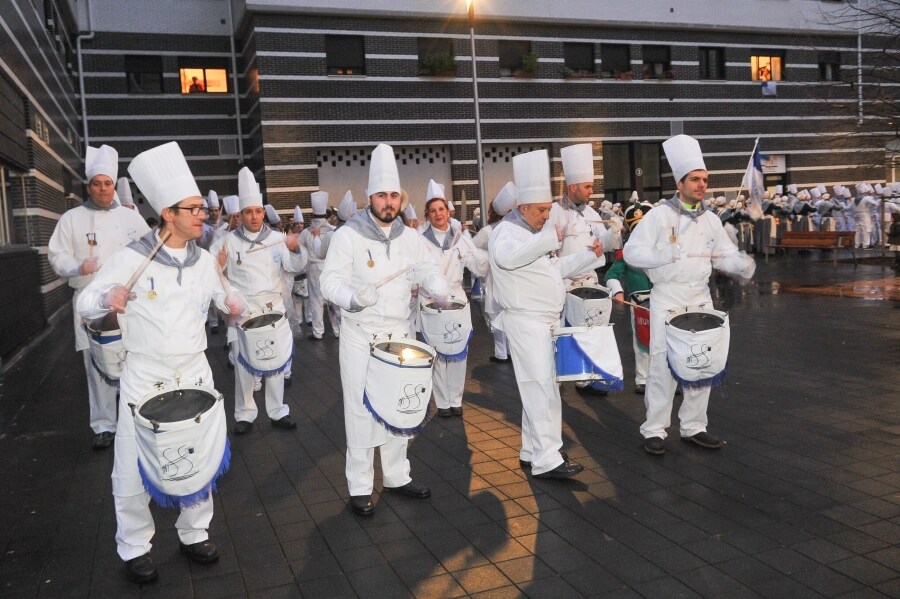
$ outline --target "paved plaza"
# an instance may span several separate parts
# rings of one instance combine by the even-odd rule
[[[511,364],[490,364],[491,338],[477,309],[462,418],[434,419],[409,447],[413,478],[434,491],[429,501],[382,495],[376,475],[375,516],[364,520],[348,511],[337,340],[327,334],[324,342],[297,341],[293,380],[285,396],[299,425],[295,431],[274,430],[263,413],[249,436],[232,437],[232,467],[220,484],[210,534],[222,557],[216,565],[198,567],[179,554],[174,511],[153,507],[157,526],[153,555],[161,571],[158,582],[141,587],[128,582],[114,546],[115,523],[110,481],[113,453],[91,451],[86,382],[68,317],[41,339],[0,378],[0,598],[59,597],[266,598],[415,597],[732,597],[899,597],[900,593],[900,308],[894,271],[869,264],[832,266],[829,256],[808,253],[759,261],[755,283],[745,288],[723,279],[714,284],[715,306],[731,313],[730,369],[723,386],[712,391],[709,429],[728,442],[721,451],[708,451],[680,441],[676,417],[662,458],[646,455],[641,446],[642,399],[633,393],[633,363],[627,312],[616,306],[613,317],[626,375],[626,389],[603,399],[582,397],[571,383],[562,385],[565,450],[586,469],[570,481],[534,480],[518,467],[521,409]],[[232,425],[234,374],[226,368],[223,334],[211,335],[208,355]]]

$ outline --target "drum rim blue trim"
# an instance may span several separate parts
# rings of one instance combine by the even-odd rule
[[[121,332],[116,335],[110,336],[104,336],[103,333],[110,332],[112,331],[94,331],[88,330],[88,333],[98,344],[103,345],[122,340],[122,336]]]
[[[590,364],[594,370],[593,374],[599,375],[600,379],[594,379],[592,381],[601,380],[608,390],[612,390],[616,391],[624,388],[624,382],[623,378],[615,377],[598,366],[583,349],[573,334],[569,335],[561,335],[555,336],[553,340],[554,344],[558,343],[560,339],[569,339],[579,353],[581,358]],[[602,325],[606,327],[611,325]]]

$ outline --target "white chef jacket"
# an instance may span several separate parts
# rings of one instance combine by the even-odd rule
[[[604,253],[613,250],[614,240],[613,233],[601,223],[587,221],[600,221],[602,217],[591,207],[587,205],[581,213],[574,210],[565,208],[559,203],[554,203],[551,208],[550,216],[544,226],[544,230],[555,230],[557,225],[562,226],[565,232],[565,237],[557,254],[561,257],[584,252],[592,244],[595,237],[600,240]],[[575,277],[567,277],[567,287],[575,280],[597,283],[598,279],[596,273],[592,270]],[[600,258],[598,267],[605,265],[605,258]]]

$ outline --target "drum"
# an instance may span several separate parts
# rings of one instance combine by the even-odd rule
[[[441,358],[450,361],[458,361],[465,360],[467,356],[468,346],[473,334],[470,306],[466,303],[451,300],[447,302],[438,302],[430,301],[423,304],[420,309],[421,331],[425,342],[433,347]]]
[[[700,306],[668,311],[665,330],[668,363],[673,376],[684,388],[702,388],[721,384],[727,369],[727,360],[730,341],[730,331],[727,313]]]
[[[594,381],[594,386],[606,390],[621,390],[623,386],[623,369],[611,323],[592,327],[567,327],[556,329],[553,335],[557,382],[574,381]]]
[[[604,325],[609,323],[612,307],[612,301],[609,289],[596,284],[586,284],[571,287],[567,292],[563,312],[564,323],[567,327],[590,326]]]
[[[89,343],[89,348],[92,364],[107,384],[116,386],[123,370],[126,353],[116,318],[105,318],[85,325]]]
[[[428,415],[432,389],[432,368],[436,353],[434,349],[426,344],[412,339],[405,338],[398,341],[387,340],[371,344],[363,402],[366,408],[378,422],[394,435],[406,437],[415,436],[427,423],[426,416]]]
[[[256,376],[265,376],[280,373],[290,368],[293,350],[293,337],[288,322],[283,313],[276,311],[263,311],[251,314],[239,323],[237,327],[239,350],[238,360],[245,369]]]
[[[649,353],[650,345],[650,314],[649,310],[650,298],[650,291],[637,291],[630,294],[632,303],[638,304],[648,309],[644,310],[638,308],[632,307],[632,323],[634,333],[640,347]]]
[[[308,278],[306,273],[302,273],[294,276],[293,291],[293,295],[302,298],[309,298],[309,293]]]
[[[160,506],[186,508],[205,500],[210,492],[216,491],[216,481],[228,469],[230,462],[230,447],[227,437],[223,395],[211,387],[192,385],[168,389],[162,385],[144,397],[138,406],[130,404],[134,419],[139,471],[145,489]]]

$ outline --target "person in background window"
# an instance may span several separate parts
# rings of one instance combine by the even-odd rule
[[[771,75],[770,71],[768,67],[764,65],[758,69],[758,79],[761,81],[771,81]]]
[[[199,82],[198,77],[194,76],[192,79],[192,83],[189,88],[189,93],[201,93],[205,92],[205,88],[201,82]]]

